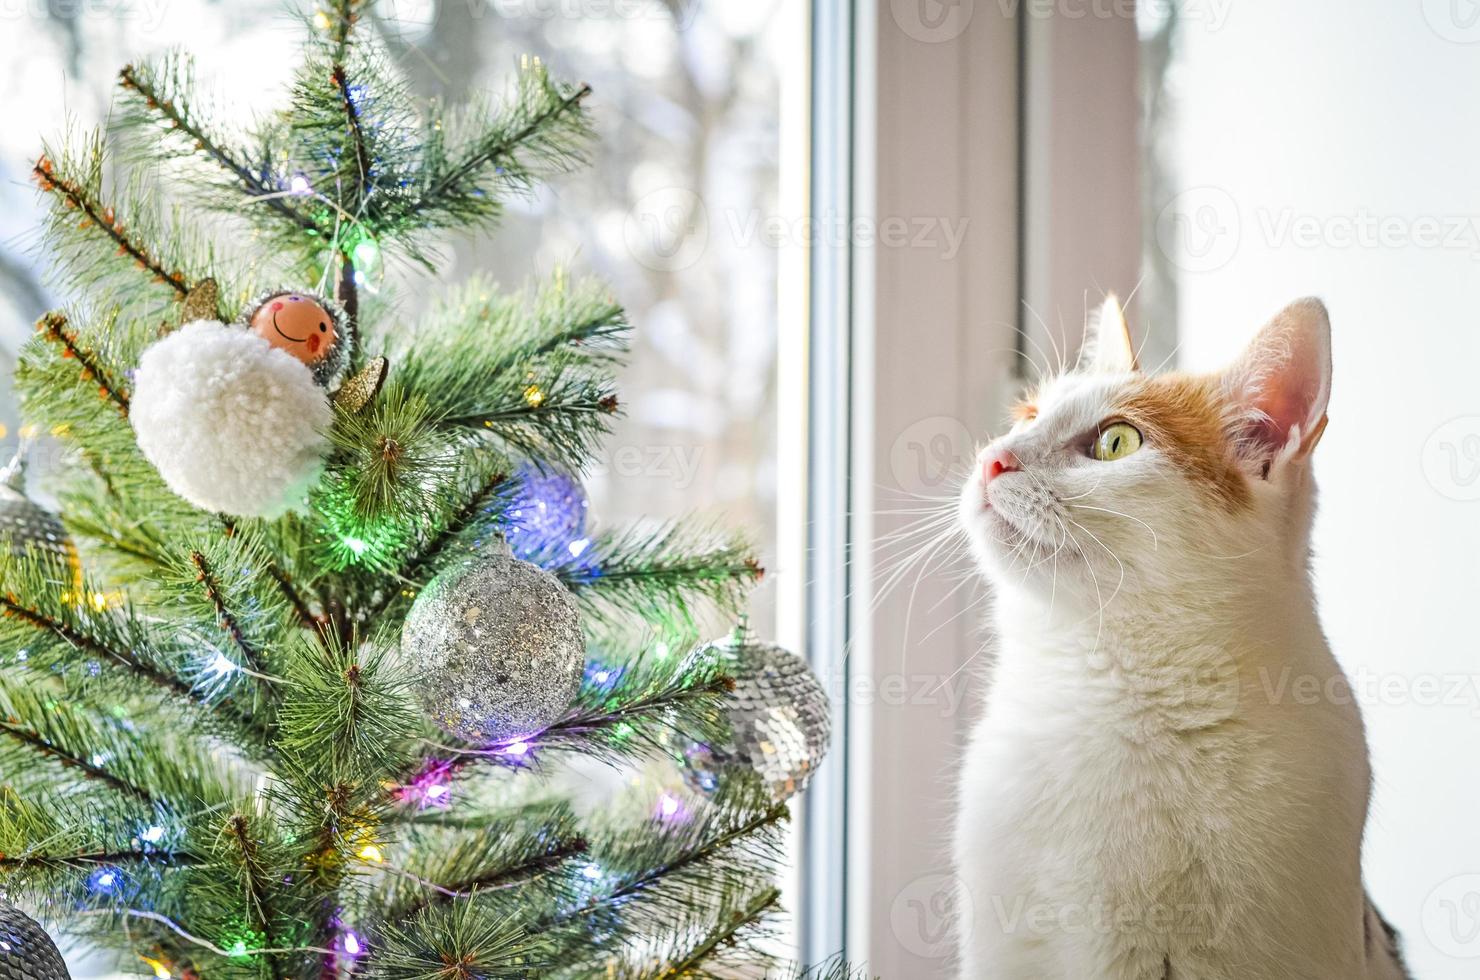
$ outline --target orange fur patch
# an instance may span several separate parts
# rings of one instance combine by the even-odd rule
[[[1118,408],[1126,420],[1137,426],[1146,438],[1167,455],[1194,480],[1205,485],[1231,508],[1242,508],[1249,504],[1251,497],[1247,477],[1238,467],[1225,425],[1222,394],[1217,378],[1170,374],[1139,379],[1118,402]]]
[[[1012,406],[1011,413],[1012,419],[1016,422],[1032,421],[1038,417],[1038,406],[1030,401],[1024,400],[1016,403]]]

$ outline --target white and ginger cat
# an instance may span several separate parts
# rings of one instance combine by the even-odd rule
[[[1300,300],[1276,315],[1233,366],[1215,375],[1141,374],[1121,311],[1112,296],[1093,325],[1079,366],[1050,379],[1016,410],[1014,428],[982,450],[960,498],[960,519],[992,588],[995,654],[985,714],[975,728],[962,775],[955,850],[960,881],[960,977],[976,980],[1390,980],[1406,976],[1395,937],[1365,896],[1360,864],[1371,776],[1360,713],[1322,634],[1309,575],[1309,536],[1315,500],[1310,457],[1324,430],[1331,372],[1329,320],[1319,300]]]

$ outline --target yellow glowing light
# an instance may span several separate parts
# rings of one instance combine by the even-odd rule
[[[545,399],[545,393],[540,389],[538,385],[532,384],[525,388],[523,393],[526,403],[531,407],[537,408],[542,405]]]
[[[24,438],[33,438],[37,433],[38,429],[36,425],[28,423],[21,426],[19,430],[19,435]]]
[[[382,863],[384,859],[383,853],[378,845],[372,843],[366,845],[359,850],[358,855],[361,859],[377,863]]]
[[[313,18],[313,22],[316,28],[327,31],[331,25],[331,21],[327,13],[322,10],[316,10]]]
[[[109,597],[104,593],[93,593],[89,599],[94,610],[100,612],[105,610],[109,603]]]
[[[172,974],[170,970],[162,961],[145,956],[141,956],[144,962],[149,965],[153,972],[154,976],[160,980],[171,980]]]

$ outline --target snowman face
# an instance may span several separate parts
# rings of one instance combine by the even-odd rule
[[[334,317],[312,296],[291,292],[269,297],[252,316],[249,322],[250,329],[273,346],[284,350],[307,365],[314,365],[328,357],[338,339]]]

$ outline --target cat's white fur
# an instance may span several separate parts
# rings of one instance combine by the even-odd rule
[[[1140,452],[1106,463],[1087,456],[1084,437],[1118,414],[1118,399],[1139,377],[1118,307],[1111,300],[1100,319],[1097,342],[1078,368],[1049,380],[1037,395],[1037,415],[986,447],[960,498],[960,518],[992,588],[995,649],[985,714],[975,728],[961,777],[955,853],[960,881],[960,977],[976,980],[1389,980],[1405,975],[1363,890],[1359,857],[1371,783],[1362,720],[1318,621],[1308,570],[1309,536],[1315,497],[1309,457],[1323,427],[1330,380],[1329,323],[1317,301],[1295,303],[1264,329],[1241,360],[1221,376],[1230,453],[1249,488],[1244,504],[1230,505],[1149,436]],[[1022,469],[987,480],[983,466],[1010,449]]]

